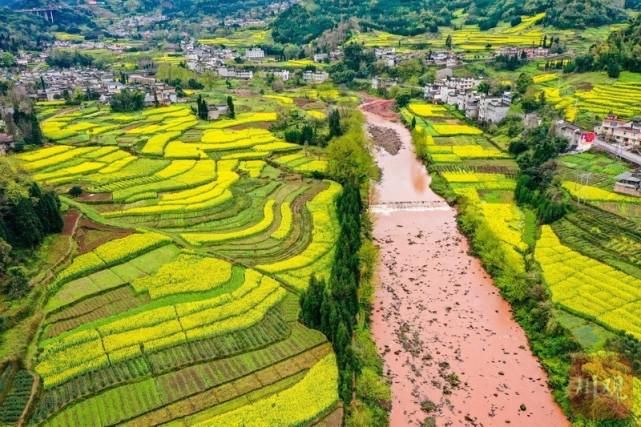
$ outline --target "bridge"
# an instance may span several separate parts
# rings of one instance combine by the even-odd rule
[[[23,13],[28,13],[37,15],[43,17],[47,22],[54,23],[54,12],[60,11],[60,7],[45,7],[41,8],[20,9],[16,12]]]
[[[427,211],[448,210],[452,208],[443,200],[438,201],[395,201],[374,203],[369,206],[370,211],[374,213],[389,213],[401,211]]]

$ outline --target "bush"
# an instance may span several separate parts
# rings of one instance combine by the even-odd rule
[[[69,195],[73,197],[79,197],[83,192],[82,188],[79,186],[73,186],[68,192]]]

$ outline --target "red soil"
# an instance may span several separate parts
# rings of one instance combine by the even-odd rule
[[[75,209],[71,209],[65,214],[63,219],[64,223],[62,234],[70,236],[74,233],[81,215],[80,211]]]

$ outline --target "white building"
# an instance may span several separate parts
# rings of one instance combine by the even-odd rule
[[[378,77],[373,77],[371,81],[371,87],[373,90],[384,89],[388,89],[398,84],[397,80],[393,79],[386,79]]]
[[[223,104],[219,105],[209,105],[208,108],[208,120],[217,120],[221,115],[225,115],[229,113],[229,107],[226,105],[221,105]]]
[[[290,77],[290,71],[285,69],[281,70],[279,70],[273,71],[273,75],[277,78],[281,79],[283,81],[288,81]]]
[[[329,60],[329,54],[325,53],[318,53],[313,55],[313,60],[318,63],[324,62]]]
[[[322,83],[328,80],[330,75],[326,72],[322,71],[305,71],[303,74],[303,80],[308,83],[317,84]]]
[[[260,48],[250,48],[252,49],[247,49],[245,52],[245,58],[249,60],[259,60],[265,58],[265,52]]]
[[[504,104],[502,98],[481,97],[479,105],[478,115],[478,119],[480,122],[491,123],[498,123],[505,119],[508,113],[511,104]]]
[[[217,71],[220,77],[227,78],[247,80],[253,79],[253,71],[249,70],[238,69],[234,69],[225,67],[218,67]]]
[[[641,123],[632,121],[626,121],[618,119],[617,116],[609,116],[605,119],[604,119],[601,125],[595,128],[595,132],[600,136],[609,141],[636,147],[641,146]]]

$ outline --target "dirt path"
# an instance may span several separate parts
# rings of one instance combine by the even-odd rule
[[[468,243],[457,229],[454,208],[426,209],[422,211],[406,211],[400,210],[377,214],[374,232],[375,238],[381,248],[381,258],[378,273],[379,280],[372,321],[373,332],[379,351],[384,357],[386,373],[392,384],[392,408],[390,420],[392,426],[420,425],[428,417],[434,417],[437,426],[564,426],[568,424],[548,389],[546,374],[530,351],[525,335],[511,315],[510,307],[502,298],[478,260],[468,254]],[[442,199],[429,189],[430,178],[411,150],[411,136],[392,114],[389,102],[372,101],[361,106],[370,127],[385,128],[395,131],[403,144],[395,155],[379,147],[387,145],[383,141],[376,144],[376,157],[384,176],[372,198],[377,203],[404,201],[437,201]]]

